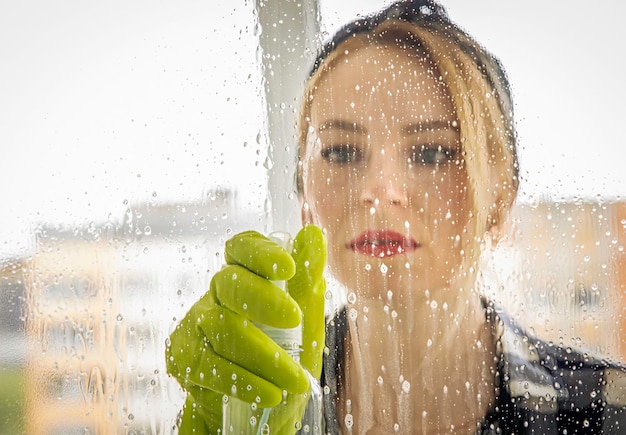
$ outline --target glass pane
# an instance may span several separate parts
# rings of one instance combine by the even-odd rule
[[[625,179],[621,159],[608,157],[621,155],[623,141],[615,136],[613,126],[618,125],[622,112],[618,104],[626,95],[615,74],[603,74],[598,71],[598,62],[584,55],[591,52],[608,62],[602,69],[607,72],[619,69],[618,61],[610,53],[616,51],[621,31],[617,17],[607,17],[607,22],[596,28],[583,2],[533,2],[497,4],[489,1],[470,2],[448,0],[442,2],[451,17],[502,61],[512,86],[520,163],[520,190],[512,215],[510,237],[485,259],[486,291],[520,321],[542,336],[557,343],[599,352],[617,359],[626,357],[624,310],[626,299],[623,293],[624,209],[623,203]],[[320,0],[322,34],[327,37],[351,20],[390,5],[392,1],[335,2]],[[596,29],[581,39],[580,28]],[[599,9],[615,7],[609,1],[597,5]],[[527,26],[531,21],[535,31],[529,32]]]
[[[179,6],[147,2],[94,4],[66,1],[52,5],[45,2],[3,3],[0,10],[0,52],[4,61],[1,76],[0,133],[5,152],[0,164],[2,215],[0,219],[1,289],[0,433],[170,433],[184,397],[177,383],[165,373],[164,340],[191,304],[207,290],[209,277],[223,265],[223,242],[235,232],[253,228],[264,230],[267,221],[268,145],[257,16],[253,2],[194,2]]]
[[[452,256],[459,248],[440,250],[450,240],[446,220],[463,218],[453,206],[463,201],[445,193],[467,187],[475,208],[485,197],[472,196],[498,175],[471,166],[481,159],[485,167],[503,160],[497,146],[506,129],[490,130],[489,99],[502,96],[490,75],[490,87],[483,88],[465,66],[478,61],[483,71],[492,68],[462,35],[457,50],[455,31],[432,24],[437,36],[397,24],[359,38],[358,27],[328,59],[329,66],[316,76],[315,97],[327,103],[311,103],[311,128],[309,176],[324,184],[328,193],[312,185],[314,215],[328,227],[331,284],[338,294],[345,293],[346,328],[336,328],[345,348],[334,348],[339,355],[338,425],[356,432],[404,430],[420,421],[430,424],[428,415],[449,426],[471,401],[442,400],[451,390],[455,372],[467,373],[468,389],[476,372],[468,366],[466,313],[455,302],[474,308],[472,288],[461,285],[465,263]],[[611,53],[618,51],[618,35],[624,36],[617,17],[611,17],[598,28],[585,2],[544,2],[503,3],[442,0],[451,18],[501,60],[511,84],[519,164],[519,191],[507,221],[497,221],[482,241],[476,284],[483,303],[495,306],[510,334],[498,342],[500,363],[510,357],[523,392],[511,400],[529,400],[538,416],[544,412],[534,398],[532,375],[544,376],[529,365],[532,353],[548,352],[540,340],[563,349],[565,361],[577,354],[623,364],[626,357],[626,295],[624,291],[624,173],[621,160],[623,141],[613,133],[623,111],[619,106],[625,95],[615,71],[622,68]],[[456,148],[438,137],[442,160],[460,148],[469,186],[459,183],[444,184],[447,175],[434,169],[430,184],[408,176],[392,157],[406,140],[396,128],[405,117],[420,120],[434,117],[450,124],[450,111],[438,111],[436,84],[424,77],[421,88],[402,72],[408,68],[420,77],[420,68],[406,60],[416,53],[397,54],[408,47],[418,52],[432,74],[447,85],[459,120],[462,146]],[[331,36],[344,24],[359,16],[367,30],[373,21],[366,15],[394,2],[336,2],[320,0],[322,35]],[[423,259],[394,266],[392,255],[427,245]],[[396,224],[396,231],[370,230],[342,245],[338,238],[351,230]],[[471,135],[469,124],[488,135],[489,158],[480,157],[481,134]],[[507,178],[489,192],[504,203]],[[346,246],[376,259],[349,258],[341,249]],[[568,394],[582,394],[586,372]],[[413,210],[413,216],[391,210],[394,203]],[[525,426],[509,432],[544,431],[527,422]],[[439,351],[447,340],[459,353]],[[457,235],[461,243],[473,229],[465,227]],[[399,87],[416,90],[412,99],[404,96]],[[609,407],[600,420],[607,424],[613,414]],[[613,3],[598,3],[598,10],[612,10]],[[445,316],[458,319],[462,327],[444,321]],[[536,365],[556,365],[554,356]],[[459,292],[452,303],[445,291]],[[443,270],[441,263],[457,265],[456,269]],[[470,257],[471,248],[462,250],[462,258]],[[387,90],[387,99],[376,92],[378,88]],[[500,384],[503,390],[510,387],[508,378]],[[478,220],[480,207],[471,209]],[[456,52],[472,52],[465,59]],[[440,277],[452,280],[448,288]],[[532,338],[520,338],[525,329]],[[460,381],[457,396],[465,392]],[[419,100],[425,92],[432,100]],[[583,393],[595,398],[600,392]],[[385,54],[389,45],[397,51]]]
[[[204,294],[214,273],[223,266],[223,242],[238,231],[284,229],[294,234],[301,226],[301,212],[295,186],[298,110],[315,50],[345,22],[391,4],[388,0],[277,2],[192,1],[178,6],[143,1],[94,4],[68,0],[60,2],[5,2],[0,4],[0,140],[4,152],[0,164],[0,199],[4,212],[0,216],[0,433],[170,433],[185,398],[182,389],[165,371],[165,340],[192,304]],[[520,190],[498,245],[484,246],[478,276],[481,291],[532,332],[553,343],[623,362],[626,357],[626,253],[626,206],[624,202],[623,139],[617,134],[626,88],[619,83],[624,32],[616,6],[608,1],[589,2],[509,2],[444,0],[451,17],[501,59],[512,84],[520,166]],[[358,295],[329,271],[328,315],[345,306],[353,309]],[[385,316],[396,320],[398,312],[389,308],[395,293],[387,288],[379,305]],[[401,377],[397,383],[399,395],[417,391],[418,386]],[[384,375],[367,380],[370,386],[386,386]],[[364,311],[348,310],[350,320],[363,319]],[[384,264],[375,271],[386,278],[389,271]],[[332,201],[340,189],[327,192]]]

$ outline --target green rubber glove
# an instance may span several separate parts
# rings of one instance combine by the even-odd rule
[[[260,408],[273,408],[269,422],[274,428],[283,427],[288,434],[304,412],[309,382],[303,366],[316,378],[320,378],[324,343],[324,303],[325,283],[323,272],[326,259],[326,243],[320,228],[309,225],[302,229],[295,238],[291,255],[274,242],[254,231],[238,234],[226,242],[225,256],[227,265],[213,277],[209,290],[189,311],[177,326],[166,344],[166,358],[167,370],[188,393],[181,419],[179,433],[217,433],[222,424],[222,403],[225,395],[256,404]],[[303,350],[298,363],[252,323],[256,322],[280,328],[293,328],[303,321]],[[287,280],[287,294],[271,282]]]

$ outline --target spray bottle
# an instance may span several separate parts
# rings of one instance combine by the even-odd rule
[[[224,402],[223,409],[223,422],[222,429],[224,435],[278,435],[278,431],[273,431],[268,422],[272,408],[259,409],[255,403],[250,404],[229,396]],[[308,403],[302,421],[288,433],[298,433],[319,435],[323,434],[322,398],[322,390],[318,380],[307,372],[309,377],[310,389],[308,393]],[[299,361],[302,343],[302,329],[301,324],[294,328],[287,329],[276,328],[261,324],[255,324],[260,329],[297,361]],[[292,240],[289,234],[285,232],[274,232],[269,235],[270,239],[276,242],[289,252],[292,248]],[[273,282],[287,292],[286,281]],[[280,435],[286,432],[280,430]]]

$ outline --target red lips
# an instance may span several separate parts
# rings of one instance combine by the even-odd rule
[[[350,248],[355,252],[365,255],[382,258],[414,251],[420,246],[414,239],[405,236],[397,232],[389,230],[370,230],[362,233],[349,243]]]

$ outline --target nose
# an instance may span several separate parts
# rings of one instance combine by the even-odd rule
[[[362,203],[369,206],[383,204],[403,207],[407,205],[406,181],[398,169],[393,157],[381,153],[377,156],[372,156],[368,169],[364,174],[363,186],[360,197]]]

